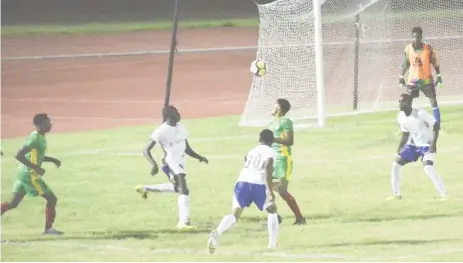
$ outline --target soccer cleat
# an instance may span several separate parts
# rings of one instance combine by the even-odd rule
[[[305,225],[306,223],[306,219],[304,218],[299,218],[301,219],[296,219],[296,221],[292,224],[295,225]]]
[[[139,185],[140,186],[136,186],[135,191],[139,193],[143,199],[147,199],[147,192],[145,188],[143,186]]]
[[[59,236],[64,234],[64,233],[53,228],[49,228],[44,231],[44,235],[54,235]]]
[[[401,200],[402,198],[402,196],[398,195],[400,196],[394,195],[391,196],[386,199],[387,201],[394,200]]]
[[[185,223],[178,223],[176,227],[177,227],[178,230],[183,231],[197,230],[198,228],[196,226],[192,226],[190,222],[189,221]]]
[[[217,239],[217,234],[216,230],[212,230],[209,235],[208,242],[208,249],[210,254],[212,254],[214,253],[216,249],[218,244]]]

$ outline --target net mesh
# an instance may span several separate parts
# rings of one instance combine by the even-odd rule
[[[463,48],[463,1],[457,0],[436,1],[418,0],[359,0],[355,1],[339,0],[321,0],[322,8],[325,97],[325,108],[328,115],[338,115],[395,108],[398,95],[404,91],[399,87],[398,80],[405,46],[411,42],[411,29],[417,25],[423,28],[424,41],[435,48],[441,62],[441,71],[445,87],[437,90],[439,103],[463,101],[463,75],[459,70],[463,64],[460,58]],[[313,125],[317,117],[316,96],[313,4],[311,0],[278,0],[269,4],[259,5],[260,22],[257,58],[267,63],[268,73],[263,77],[254,77],[241,120],[240,126],[259,126],[268,124],[270,109],[274,106],[276,99],[281,97],[289,100],[292,105],[291,116],[297,123]],[[429,104],[422,94],[416,104]],[[357,83],[358,89],[354,90],[355,76],[358,76]]]

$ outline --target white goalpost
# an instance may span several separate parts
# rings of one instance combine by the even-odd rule
[[[293,105],[289,116],[300,126],[324,127],[327,116],[336,116],[378,111],[397,108],[397,97],[403,90],[399,86],[398,80],[405,46],[411,43],[411,29],[417,25],[423,29],[424,42],[432,45],[436,50],[441,62],[441,73],[444,83],[444,88],[438,89],[438,100],[440,104],[451,103],[463,103],[463,74],[461,74],[463,46],[463,2],[459,0],[431,1],[423,0],[278,0],[265,4],[258,4],[260,20],[258,46],[256,58],[267,63],[267,74],[262,77],[253,77],[250,91],[239,126],[266,126],[272,117],[268,114],[278,98],[287,98]],[[425,106],[430,104],[422,94],[414,103]]]

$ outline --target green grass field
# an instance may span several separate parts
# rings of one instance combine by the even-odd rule
[[[277,204],[284,220],[281,228],[278,251],[267,252],[266,215],[253,207],[246,210],[241,220],[223,236],[216,254],[210,256],[206,250],[208,232],[230,211],[232,190],[246,152],[255,145],[259,128],[237,128],[238,117],[189,120],[183,122],[189,130],[193,148],[210,159],[210,165],[205,165],[188,159],[188,180],[191,193],[191,219],[200,229],[196,232],[178,232],[175,228],[177,220],[177,197],[173,194],[151,194],[147,200],[142,200],[134,190],[136,184],[166,182],[165,175],[153,178],[149,174],[150,167],[140,153],[155,126],[129,127],[108,130],[66,134],[49,134],[49,155],[62,159],[63,164],[60,170],[47,163],[45,179],[59,197],[56,227],[66,233],[63,237],[51,238],[41,236],[44,225],[44,201],[40,198],[28,198],[15,210],[9,212],[2,217],[2,261],[463,261],[463,176],[463,106],[442,107],[444,133],[440,137],[436,166],[443,178],[451,197],[447,202],[441,202],[436,191],[419,163],[405,167],[402,188],[404,200],[385,202],[390,192],[389,171],[399,138],[394,112],[333,118],[325,129],[302,130],[296,131],[295,166],[290,188],[308,219],[307,226],[292,226],[293,218],[289,208],[277,197]],[[15,175],[15,161],[12,157],[25,138],[2,140],[2,147],[6,155],[2,161],[2,201],[8,200]]]
[[[167,30],[172,28],[172,21],[152,21],[150,22],[107,23],[95,23],[72,25],[35,25],[1,26],[1,35],[4,37],[39,35],[74,34],[109,33],[116,33],[137,31],[160,30]],[[183,29],[206,28],[240,27],[240,28],[251,27],[255,28],[259,26],[259,19],[256,12],[256,17],[239,19],[224,19],[202,20],[179,21],[179,28]],[[402,19],[407,18],[420,18],[424,17],[429,18],[456,19],[463,19],[463,10],[458,9],[456,10],[430,11],[416,12],[410,12],[383,14],[382,18]],[[330,23],[338,20],[342,17],[343,20],[347,18],[338,15],[331,15],[327,14],[323,16],[323,23]],[[363,21],[374,20],[378,19],[378,14],[365,14],[361,16]]]

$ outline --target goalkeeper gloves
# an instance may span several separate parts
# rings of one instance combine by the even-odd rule
[[[402,86],[406,86],[405,80],[403,75],[400,75],[399,78],[399,84],[404,85]]]
[[[444,87],[443,86],[443,82],[440,74],[437,74],[435,85],[440,88]]]

